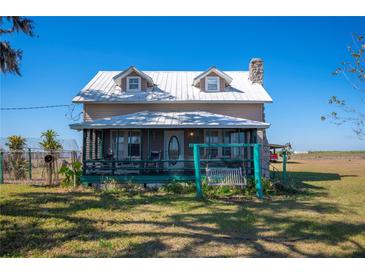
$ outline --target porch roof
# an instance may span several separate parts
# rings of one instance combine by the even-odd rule
[[[86,129],[121,128],[135,129],[138,128],[268,128],[271,124],[262,122],[240,118],[202,111],[186,112],[159,112],[144,111],[118,116],[113,116],[109,118],[73,124],[70,125],[71,129],[79,130]]]

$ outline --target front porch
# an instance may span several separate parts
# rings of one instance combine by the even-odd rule
[[[168,179],[185,180],[194,179],[194,165],[193,152],[189,145],[196,143],[257,143],[256,129],[138,129],[84,129],[84,176],[94,176],[113,176],[119,180],[150,181],[152,176],[157,181]],[[224,148],[218,147],[205,149],[200,151],[201,167],[203,174],[206,166],[243,167],[248,175],[252,174],[252,165],[253,157],[252,147],[238,148]]]
[[[159,182],[175,180],[194,180],[194,157],[190,144],[234,144],[243,143],[248,144],[261,143],[257,133],[269,124],[239,118],[202,112],[186,113],[164,113],[137,113],[101,120],[72,125],[75,129],[83,130],[83,180],[89,182],[99,182],[107,177],[116,179],[117,181],[150,182]],[[253,174],[253,147],[249,146],[243,147],[217,147],[204,148],[200,150],[200,168],[203,175],[207,166],[212,167],[241,167],[245,175],[249,176]]]

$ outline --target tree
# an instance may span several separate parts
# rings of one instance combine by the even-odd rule
[[[20,62],[23,54],[22,50],[13,48],[8,41],[0,41],[0,72],[5,74],[6,73],[14,73],[21,76],[20,69]],[[9,34],[16,32],[22,32],[27,35],[31,37],[35,37],[34,29],[34,25],[33,21],[25,17],[17,16],[0,16],[0,35]],[[5,25],[7,24],[11,25],[7,28]]]
[[[26,139],[21,136],[14,135],[7,137],[7,142],[6,144],[9,148],[9,150],[14,151],[20,151],[24,150],[24,149],[26,145]]]
[[[56,171],[57,160],[59,152],[62,148],[62,144],[60,142],[57,138],[58,134],[53,130],[51,129],[45,131],[41,133],[41,137],[42,141],[40,142],[40,146],[51,155],[52,159],[52,161],[46,164],[47,172],[47,180],[49,185],[53,185],[53,176],[55,173],[56,177],[58,173]]]
[[[7,142],[6,144],[9,148],[10,153],[9,154],[9,159],[8,157],[9,162],[7,166],[8,169],[10,174],[12,173],[14,177],[15,180],[26,179],[27,164],[26,160],[24,156],[24,150],[26,146],[26,139],[21,136],[14,135],[7,137]]]
[[[50,129],[41,133],[41,137],[42,141],[40,143],[41,147],[45,150],[49,152],[53,152],[62,149],[62,145],[57,138],[58,135],[54,130]]]
[[[363,107],[358,109],[350,105],[344,100],[333,95],[329,100],[329,104],[336,106],[339,111],[340,112],[334,111],[327,115],[321,117],[321,120],[329,120],[338,126],[346,123],[351,125],[356,135],[361,139],[365,137],[365,53],[365,43],[364,36],[354,33],[352,36],[352,46],[348,46],[348,50],[350,55],[350,61],[345,61],[341,62],[341,66],[336,69],[332,75],[344,77],[349,83],[353,89],[361,93],[364,97],[362,101]]]

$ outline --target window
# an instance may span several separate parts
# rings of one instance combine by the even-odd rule
[[[127,91],[140,91],[141,89],[141,78],[139,77],[127,77]]]
[[[223,133],[223,143],[227,144],[238,143],[245,143],[245,134],[242,130],[238,132],[234,130],[224,130]],[[224,147],[222,151],[222,155],[226,157],[233,158],[237,158],[242,156],[243,152],[243,148],[239,147]]]
[[[205,136],[205,143],[211,144],[215,144],[219,143],[219,131],[217,130],[207,130]],[[217,158],[219,154],[219,148],[217,147],[211,147],[206,149],[206,157],[209,159],[213,158]]]
[[[235,136],[233,131],[231,130],[224,130],[223,133],[223,143],[225,144],[236,143],[235,140]],[[231,157],[231,155],[232,147],[223,147],[222,150],[222,155],[225,157]]]
[[[219,86],[219,77],[213,76],[209,76],[211,77],[206,77],[205,86],[206,91],[219,91],[220,87]]]
[[[168,156],[169,160],[178,160],[180,156],[180,145],[177,137],[175,136],[171,136],[171,137],[168,144]],[[170,162],[170,165],[176,165],[176,162]]]
[[[117,130],[113,131],[112,132],[111,136],[112,140],[112,149],[113,159],[118,160],[124,159],[126,157],[124,133],[123,131],[115,131]]]
[[[141,153],[141,136],[140,131],[131,131],[129,132],[128,145],[128,156],[131,157],[140,157]]]
[[[205,132],[205,143],[210,144],[224,143],[225,144],[241,143],[245,143],[246,134],[245,131],[242,131],[234,129],[207,129]],[[239,158],[243,156],[247,152],[243,152],[248,148],[236,147],[209,147],[204,150],[204,155],[207,159],[218,158],[222,157],[225,158]]]
[[[132,131],[124,130],[113,130],[111,133],[111,145],[112,149],[113,159],[118,160],[122,160],[130,157],[137,158],[141,157],[141,132],[136,130]]]

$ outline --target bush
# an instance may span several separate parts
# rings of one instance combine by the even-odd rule
[[[66,187],[70,187],[74,186],[75,187],[80,184],[80,179],[82,172],[82,166],[81,162],[75,162],[70,165],[71,166],[65,165],[61,166],[60,171],[59,169],[59,174],[64,175],[64,177],[61,182],[61,186]],[[74,175],[76,178],[76,182],[74,182]],[[76,185],[73,184],[76,183]]]
[[[12,152],[9,158],[8,163],[8,172],[13,175],[15,180],[27,179],[26,178],[28,169],[28,165],[29,163],[23,156],[21,152]]]
[[[122,193],[130,195],[137,195],[139,194],[148,191],[152,191],[147,189],[146,189],[141,185],[136,183],[130,182],[125,182],[121,183],[116,180],[112,178],[105,178],[101,184],[94,184],[94,186],[96,190],[100,190],[107,193],[116,193],[114,194]]]
[[[247,179],[247,185],[242,187],[240,186],[208,186],[207,182],[205,181],[202,182],[202,186],[203,192],[206,197],[224,197],[238,195],[245,195],[249,196],[256,195],[256,187],[254,179],[249,178],[251,179]],[[274,185],[270,180],[263,178],[262,179],[263,194],[267,195],[276,194],[276,190]]]
[[[189,183],[183,183],[171,182],[173,183],[169,183],[163,186],[162,189],[167,192],[177,194],[181,194],[194,193],[195,191],[195,184]]]
[[[205,180],[202,183],[202,188],[204,196],[209,197],[207,198],[222,197],[226,197],[236,195],[244,194],[245,189],[238,186],[209,186]]]
[[[276,194],[277,191],[275,186],[271,180],[264,178],[262,178],[262,181],[263,193],[267,195]]]
[[[6,144],[9,148],[10,152],[7,166],[8,172],[13,174],[15,180],[25,179],[26,177],[26,173],[28,170],[28,160],[27,162],[24,156],[24,151],[26,144],[26,139],[21,136],[14,135],[7,137],[7,142]]]

